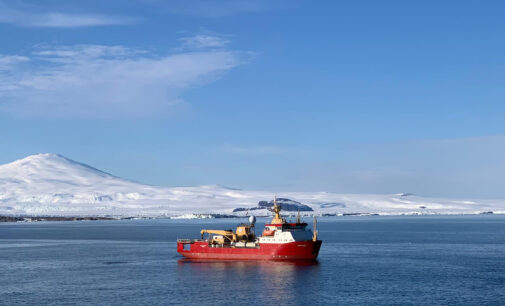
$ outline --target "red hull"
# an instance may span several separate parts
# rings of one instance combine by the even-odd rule
[[[322,241],[302,241],[279,244],[264,243],[255,248],[223,247],[209,247],[208,243],[204,241],[198,241],[191,243],[178,242],[178,246],[177,251],[182,255],[188,258],[195,259],[207,259],[230,260],[314,260],[317,258]],[[184,250],[184,244],[189,245],[189,250]]]

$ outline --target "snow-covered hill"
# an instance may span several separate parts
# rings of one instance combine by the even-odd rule
[[[177,216],[196,214],[222,214],[231,215],[258,214],[263,215],[268,212],[264,209],[249,209],[258,206],[259,201],[270,201],[274,195],[270,192],[236,190],[217,185],[192,187],[161,187],[145,185],[120,178],[56,154],[38,154],[0,166],[0,215],[63,216],[110,216],[125,217],[144,216],[148,217]],[[477,213],[491,211],[498,213],[505,213],[505,201],[499,200],[438,199],[421,197],[409,194],[380,195],[339,194],[323,192],[285,192],[278,196],[310,206],[314,212],[307,211],[303,214],[331,214],[376,213],[380,214],[425,213]]]

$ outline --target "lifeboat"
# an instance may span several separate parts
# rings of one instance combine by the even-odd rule
[[[262,236],[274,236],[275,232],[274,230],[264,230],[262,234]]]

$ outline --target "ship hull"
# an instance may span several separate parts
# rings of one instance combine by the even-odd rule
[[[287,243],[278,244],[272,243],[264,243],[254,248],[224,247],[210,247],[207,242],[203,241],[188,243],[178,242],[178,252],[187,258],[194,259],[234,260],[316,260],[322,243],[321,239],[316,241],[298,241]],[[189,244],[189,249],[184,247],[185,244]]]

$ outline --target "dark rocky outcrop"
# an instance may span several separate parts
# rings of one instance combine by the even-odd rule
[[[283,211],[289,211],[293,212],[302,211],[314,211],[311,207],[301,203],[300,202],[285,198],[278,198],[277,203]],[[247,208],[237,208],[232,211],[234,212],[252,211],[257,210],[266,210],[274,206],[274,200],[271,201],[259,201],[257,207]]]

